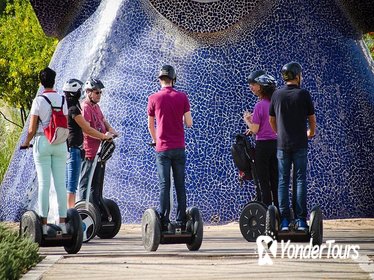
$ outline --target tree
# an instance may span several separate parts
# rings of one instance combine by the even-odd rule
[[[8,1],[6,8],[0,18],[0,99],[6,102],[8,106],[20,109],[22,122],[24,122],[26,118],[36,92],[39,86],[38,75],[39,71],[48,65],[59,40],[45,36],[29,1],[21,0],[15,0],[13,1]]]
[[[364,35],[364,40],[371,54],[373,60],[374,58],[374,32],[370,32]]]

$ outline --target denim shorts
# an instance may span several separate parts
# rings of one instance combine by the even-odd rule
[[[66,172],[66,184],[67,192],[70,193],[75,194],[77,190],[79,180],[80,176],[82,159],[81,156],[81,149],[78,147],[70,147],[68,156]]]

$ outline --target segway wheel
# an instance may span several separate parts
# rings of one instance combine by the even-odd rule
[[[96,234],[100,228],[101,224],[101,219],[100,214],[96,207],[90,202],[88,202],[87,207],[86,209],[86,202],[84,201],[79,201],[75,206],[80,216],[82,221],[83,235],[83,242],[87,242],[96,236]]]
[[[263,235],[265,231],[266,213],[266,207],[262,202],[252,201],[247,204],[242,211],[240,216],[239,223],[241,233],[244,238],[249,242],[255,242],[258,236]]]
[[[322,211],[319,206],[315,206],[312,210],[310,216],[310,228],[309,228],[313,246],[316,245],[320,246],[322,244],[323,240],[323,220]]]
[[[104,199],[104,202],[108,209],[112,217],[112,221],[111,222],[115,225],[111,227],[105,227],[101,226],[100,230],[97,232],[97,236],[103,239],[110,239],[117,235],[121,227],[121,221],[122,219],[119,207],[118,206],[113,200],[109,199]]]
[[[40,245],[42,240],[42,228],[41,221],[39,217],[36,213],[35,211],[28,211],[23,214],[21,218],[20,229],[20,236],[27,237],[33,241],[34,242]]]
[[[71,233],[71,240],[67,241],[64,245],[65,251],[69,254],[75,254],[79,252],[81,248],[83,240],[83,228],[82,221],[80,215],[76,209],[72,208],[67,210],[67,216],[66,223],[68,226],[67,230],[70,235]]]
[[[279,215],[278,210],[274,205],[270,205],[266,213],[266,219],[265,234],[271,237],[273,238],[271,239],[277,240],[278,236],[279,224]]]
[[[191,242],[186,244],[187,248],[191,251],[196,251],[200,249],[203,239],[203,223],[199,210],[195,207],[191,207],[186,210],[187,221],[186,225],[186,229],[192,231],[192,240]]]
[[[148,251],[155,251],[157,250],[161,240],[161,225],[159,216],[155,209],[151,208],[152,209],[147,209],[144,213],[142,219],[142,240],[144,248]]]

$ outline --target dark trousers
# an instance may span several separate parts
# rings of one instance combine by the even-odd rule
[[[275,206],[278,207],[278,171],[277,148],[277,140],[257,140],[255,150],[255,161],[256,171],[261,192],[262,196],[262,202],[267,205],[271,205],[273,200]]]
[[[169,218],[170,212],[170,198],[171,178],[171,174],[170,169],[172,169],[177,199],[177,206],[176,221],[180,223],[184,223],[186,214],[186,202],[185,179],[185,171],[186,157],[184,149],[175,149],[156,153],[156,163],[158,172],[160,187],[160,217],[163,224],[170,222]]]

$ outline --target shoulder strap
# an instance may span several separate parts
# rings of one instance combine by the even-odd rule
[[[61,107],[54,107],[49,99],[44,95],[37,95],[43,97],[50,105],[52,108],[58,108],[62,110],[63,110],[63,107],[65,99],[64,96],[60,96],[62,97],[62,103]]]
[[[52,107],[53,107],[50,100],[44,95],[37,95],[44,98],[51,106]]]
[[[63,111],[63,107],[65,99],[63,95],[61,95],[62,99],[61,111],[62,109]]]

